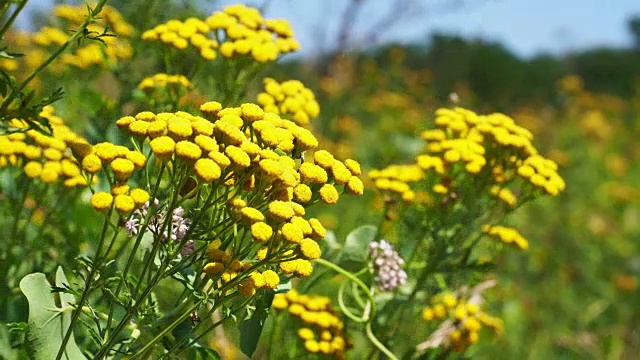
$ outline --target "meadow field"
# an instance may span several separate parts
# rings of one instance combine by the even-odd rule
[[[301,43],[287,19],[271,19],[249,4],[221,5],[184,2],[101,0],[88,5],[65,0],[33,14],[29,30],[15,26],[28,0],[17,0],[0,8],[0,359],[445,359],[636,359],[640,351],[640,142],[640,16],[628,21],[634,47],[589,49],[568,54],[521,58],[499,43],[444,34],[425,35],[424,43],[345,47],[312,56],[294,55],[312,44]]]

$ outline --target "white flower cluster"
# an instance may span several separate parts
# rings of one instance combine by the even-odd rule
[[[377,283],[378,287],[381,291],[392,291],[406,282],[407,278],[406,272],[401,268],[404,263],[404,261],[386,240],[382,240],[379,242],[373,242],[369,244],[370,255],[375,274],[375,279]]]
[[[171,220],[171,235],[168,234],[168,230],[165,230],[162,235],[162,239],[166,240],[170,237],[173,242],[180,243],[188,231],[192,220],[184,217],[185,211],[181,206],[173,210]],[[141,231],[143,231],[142,226],[149,211],[150,203],[146,202],[142,208],[135,211],[125,223],[125,228],[130,236],[136,235]],[[155,213],[149,221],[145,231],[149,231],[154,234],[158,234],[166,216],[166,211],[157,209],[159,204],[158,199],[154,199],[153,205]],[[188,240],[181,250],[182,255],[190,255],[195,249],[193,240]]]

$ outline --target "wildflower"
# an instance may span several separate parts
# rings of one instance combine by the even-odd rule
[[[328,176],[325,170],[319,166],[308,162],[306,162],[300,165],[299,171],[302,181],[313,183],[324,184],[328,181]]]
[[[326,231],[324,227],[319,220],[315,218],[310,218],[308,222],[312,229],[312,237],[316,239],[321,239],[326,237]]]
[[[92,195],[91,200],[91,206],[95,209],[99,211],[105,211],[110,208],[113,201],[113,197],[110,193],[104,192],[99,192]]]
[[[241,215],[251,223],[260,222],[265,220],[265,218],[263,214],[258,210],[254,208],[250,207],[243,207],[240,211]]]
[[[308,238],[304,238],[300,243],[299,247],[302,254],[307,260],[314,260],[319,258],[321,254],[320,246],[313,240]]]
[[[337,191],[333,185],[331,184],[325,184],[320,188],[319,193],[320,197],[322,201],[328,204],[334,204],[338,201],[339,195]]]
[[[89,173],[94,174],[101,170],[102,166],[102,162],[99,157],[93,154],[88,154],[82,161],[82,166],[83,170]]]
[[[280,283],[280,279],[276,272],[272,270],[268,270],[262,273],[263,278],[264,276],[265,283],[264,287],[271,289],[274,289]]]
[[[180,158],[187,161],[194,161],[200,158],[202,151],[199,146],[189,141],[180,141],[176,143],[175,148],[176,155]]]
[[[291,205],[291,203],[283,201],[274,201],[269,204],[268,208],[269,210],[269,214],[275,218],[282,221],[286,221],[295,215],[295,212]]]
[[[126,214],[132,211],[135,207],[135,203],[133,199],[128,195],[122,194],[120,194],[115,197],[115,209],[121,214]]]
[[[194,165],[194,169],[199,178],[206,182],[210,182],[219,179],[221,175],[221,170],[219,166],[213,160],[204,158],[206,159],[198,159]]]
[[[43,168],[41,163],[39,162],[31,161],[25,165],[23,169],[26,175],[30,178],[36,178],[40,176]]]
[[[240,148],[233,145],[228,145],[225,150],[225,153],[232,163],[238,166],[243,167],[247,167],[251,164],[251,160],[246,152]]]
[[[401,268],[404,263],[404,261],[386,240],[382,240],[378,242],[375,241],[369,244],[369,250],[375,275],[375,279],[380,290],[383,291],[392,291],[406,282],[407,276],[406,272]]]
[[[273,233],[272,228],[267,224],[263,222],[257,222],[251,225],[251,233],[254,239],[258,242],[264,242],[268,241],[271,237]]]
[[[150,197],[147,191],[140,189],[137,188],[132,190],[129,194],[136,205],[136,207],[139,207],[143,205],[148,201]]]
[[[355,176],[352,176],[347,183],[345,189],[350,193],[356,195],[362,195],[364,192],[364,184],[363,184],[361,179]],[[406,191],[405,193],[406,193],[410,191]]]
[[[111,167],[113,171],[115,176],[117,180],[123,181],[127,179],[133,172],[135,168],[134,163],[129,160],[121,158],[117,158],[111,162]]]
[[[294,196],[297,201],[302,202],[308,202],[310,201],[312,197],[312,193],[311,189],[308,185],[304,184],[298,184],[294,189]]]
[[[292,223],[285,223],[282,227],[281,231],[284,239],[289,242],[299,244],[303,241],[304,235],[301,228]]]
[[[158,158],[162,159],[166,159],[172,155],[174,151],[175,147],[175,141],[171,138],[167,136],[162,136],[152,140],[150,143],[151,150]]]

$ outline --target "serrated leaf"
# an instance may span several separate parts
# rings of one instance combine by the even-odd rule
[[[28,320],[29,326],[26,337],[26,345],[31,359],[47,360],[52,358],[52,354],[56,354],[61,347],[63,338],[69,326],[72,312],[64,308],[75,302],[75,298],[69,294],[59,293],[63,308],[57,308],[51,286],[47,280],[45,275],[41,273],[34,273],[26,276],[20,281],[20,289],[27,298],[29,305],[29,315]],[[69,360],[86,359],[78,347],[72,334],[66,346],[63,358]],[[58,268],[56,275],[56,282],[58,287],[68,283],[62,268]]]
[[[243,353],[250,358],[256,350],[263,328],[265,322],[268,316],[271,305],[275,295],[275,292],[271,291],[266,291],[256,304],[256,308],[251,318],[241,321],[238,326],[240,331],[240,347]]]
[[[347,236],[342,250],[341,259],[351,261],[362,263],[367,261],[369,251],[368,246],[375,238],[378,229],[372,225],[363,225],[350,232]]]

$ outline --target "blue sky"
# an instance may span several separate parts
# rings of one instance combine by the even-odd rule
[[[404,41],[424,39],[426,34],[436,30],[471,37],[481,37],[502,42],[519,55],[529,56],[542,52],[559,53],[597,45],[618,46],[629,46],[632,39],[626,27],[626,20],[634,14],[640,15],[640,0],[464,0],[465,5],[455,10],[443,10],[441,4],[455,0],[417,0],[423,5],[423,11],[416,11],[414,17],[407,19],[386,32],[384,39]],[[270,17],[282,17],[290,20],[305,51],[315,47],[321,42],[321,33],[334,40],[342,12],[348,2],[344,0],[272,0],[266,15]],[[358,18],[357,29],[368,29],[385,11],[394,0],[367,0],[368,5]],[[436,8],[429,12],[430,5]],[[226,0],[221,3],[234,3]],[[259,0],[255,4],[263,3]]]
[[[458,0],[413,0],[423,5],[413,16],[384,31],[382,40],[407,41],[421,41],[429,32],[438,31],[472,37],[480,37],[501,42],[521,56],[527,57],[542,52],[560,53],[595,46],[629,46],[632,40],[626,26],[627,19],[634,14],[640,14],[640,0],[463,0],[464,6],[454,9],[443,10],[442,4],[450,3]],[[337,30],[344,9],[349,0],[271,0],[265,17],[282,17],[290,21],[302,46],[303,53],[313,54],[323,48],[334,46]],[[362,34],[380,19],[395,0],[366,0],[367,4],[356,20],[355,35]],[[209,11],[217,9],[211,3],[224,5],[239,2],[226,0],[220,1],[203,0]],[[43,8],[51,6],[52,0],[32,0],[28,6]],[[253,0],[246,3],[261,5],[265,0]]]

